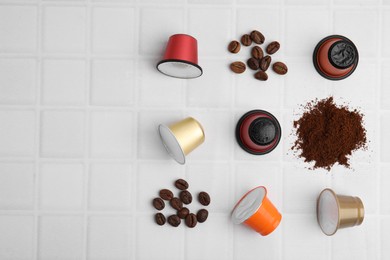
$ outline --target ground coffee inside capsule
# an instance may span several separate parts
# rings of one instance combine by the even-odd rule
[[[319,168],[323,168],[329,171],[333,165],[337,163],[348,168],[350,167],[349,158],[353,152],[359,149],[366,149],[367,138],[366,137],[366,131],[363,125],[363,114],[356,109],[352,110],[347,106],[340,106],[335,104],[332,96],[322,100],[315,100],[310,102],[303,106],[303,114],[299,120],[294,121],[294,127],[296,131],[296,135],[297,139],[294,143],[291,149],[297,152],[298,156],[304,159],[305,162],[314,162],[313,169]]]

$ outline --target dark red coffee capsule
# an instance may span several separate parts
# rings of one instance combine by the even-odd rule
[[[266,154],[270,152],[275,149],[279,142],[281,137],[281,128],[279,123],[277,119],[270,113],[266,111],[262,110],[252,110],[243,115],[238,122],[236,128],[236,138],[238,143],[241,147],[243,149],[249,153],[256,155],[261,155]]]
[[[357,67],[359,58],[358,52],[356,47],[352,41],[345,37],[340,35],[331,35],[321,40],[317,45],[314,50],[313,55],[313,61],[315,68],[320,75],[327,79],[334,80],[339,80],[344,79],[351,75]]]

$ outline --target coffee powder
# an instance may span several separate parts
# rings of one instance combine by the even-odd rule
[[[339,106],[334,103],[333,96],[322,100],[315,100],[305,105],[303,114],[299,120],[294,121],[294,127],[296,131],[296,135],[297,139],[291,149],[298,152],[298,156],[304,159],[305,162],[314,162],[313,169],[319,168],[323,168],[329,171],[333,165],[337,163],[348,168],[350,167],[349,158],[353,151],[360,149],[366,149],[366,131],[363,125],[363,114],[356,109],[350,110],[348,106]]]

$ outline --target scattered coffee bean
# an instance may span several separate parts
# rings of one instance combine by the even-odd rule
[[[265,39],[264,35],[260,32],[256,30],[255,30],[251,32],[250,37],[253,41],[254,42],[258,44],[260,44],[264,43]]]
[[[252,42],[250,35],[246,34],[242,36],[241,39],[241,43],[245,46],[249,46],[253,43]]]
[[[205,206],[209,205],[211,200],[209,194],[205,192],[200,192],[198,196],[198,199],[201,204]]]
[[[172,215],[168,217],[168,222],[171,226],[175,227],[179,226],[181,222],[180,218],[176,215]]]
[[[159,195],[162,199],[167,200],[171,200],[173,198],[173,194],[170,190],[166,189],[162,189],[161,191],[160,189]]]
[[[179,196],[181,200],[184,204],[190,204],[192,201],[192,197],[191,193],[185,190],[186,191],[181,191],[179,195]]]
[[[259,68],[259,62],[258,60],[254,58],[251,58],[247,60],[247,64],[249,68],[251,68],[253,70],[258,70]]]
[[[228,48],[229,52],[234,53],[238,53],[240,50],[241,46],[239,42],[237,41],[231,41],[229,45],[228,44]]]
[[[275,62],[272,67],[275,72],[276,73],[280,75],[284,75],[288,72],[288,68],[287,67],[284,63],[280,62]]]
[[[260,68],[262,71],[266,71],[269,67],[272,60],[271,56],[268,55],[264,57],[260,60]]]
[[[159,225],[161,226],[165,224],[166,223],[166,219],[164,215],[162,213],[159,213],[155,214],[155,222]]]
[[[184,207],[178,211],[177,212],[177,216],[182,219],[186,219],[185,218],[189,213],[189,209],[185,207]]]
[[[262,81],[266,81],[268,78],[268,76],[266,72],[259,70],[261,71],[256,72],[254,76],[255,78]]]
[[[197,214],[197,221],[200,223],[202,223],[206,221],[208,217],[208,211],[206,209],[202,209],[198,211]]]
[[[185,219],[185,222],[188,227],[192,228],[196,226],[197,224],[197,216],[195,214],[191,213],[187,215]]]
[[[186,183],[188,182],[182,179],[179,179],[175,181],[175,187],[179,189],[180,190],[184,190],[188,189],[189,185],[190,184]]]
[[[177,210],[180,210],[183,206],[183,205],[182,201],[178,198],[175,197],[171,199],[170,202],[171,207]]]
[[[164,209],[165,205],[164,201],[160,198],[156,198],[154,199],[153,200],[153,205],[157,210],[161,210]]]
[[[279,42],[275,41],[274,41],[269,44],[268,45],[266,49],[266,52],[269,54],[273,54],[277,52],[279,50],[280,46]]]
[[[234,62],[230,64],[230,69],[235,73],[239,73],[237,74],[243,73],[246,69],[246,67],[244,63],[239,61],[235,61],[237,62]]]
[[[252,57],[258,60],[260,60],[262,57],[263,59],[264,53],[261,47],[257,46],[254,46],[251,51],[251,53]]]

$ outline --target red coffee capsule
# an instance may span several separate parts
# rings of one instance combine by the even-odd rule
[[[339,80],[344,79],[351,75],[357,67],[359,58],[358,52],[356,47],[352,41],[345,37],[340,35],[331,35],[321,40],[317,45],[314,50],[313,55],[313,61],[315,68],[320,75],[327,79],[334,80]]]
[[[270,113],[266,111],[262,110],[252,110],[243,115],[238,122],[236,128],[236,138],[238,143],[242,149],[249,153],[256,155],[261,155],[266,154],[270,152],[275,149],[279,142],[281,137],[281,128],[279,123],[277,119]]]

